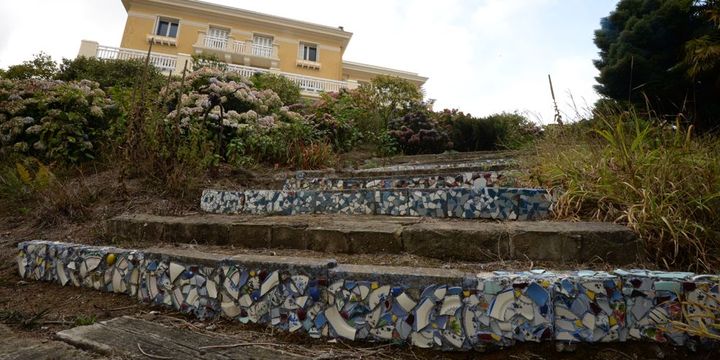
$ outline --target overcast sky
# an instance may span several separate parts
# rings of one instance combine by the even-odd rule
[[[600,19],[614,9],[618,0],[366,0],[352,3],[338,0],[209,0],[217,3],[332,26],[342,26],[354,34],[344,59],[412,71],[430,78],[425,87],[427,98],[436,99],[436,109],[455,108],[480,116],[503,111],[519,111],[527,113],[533,120],[544,123],[552,121],[553,109],[546,75],[551,74],[562,110],[572,119],[574,113],[569,94],[573,95],[578,108],[585,108],[598,98],[592,87],[597,72],[591,61],[599,56],[593,42],[593,31],[598,28]],[[0,69],[27,60],[40,51],[44,51],[57,60],[76,56],[82,39],[95,40],[103,45],[119,46],[127,14],[119,0],[0,0]]]

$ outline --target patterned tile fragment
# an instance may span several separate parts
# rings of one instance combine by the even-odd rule
[[[719,276],[697,276],[687,273],[671,273],[636,270],[610,273],[590,271],[556,274],[542,270],[467,275],[455,283],[430,285],[403,277],[384,277],[381,269],[369,279],[331,271],[327,261],[314,265],[297,265],[290,262],[260,262],[239,257],[211,259],[169,255],[114,248],[41,241],[19,243],[17,261],[19,274],[24,278],[129,295],[143,302],[169,307],[201,319],[211,319],[222,316],[244,323],[264,324],[283,331],[304,333],[312,338],[329,337],[360,341],[388,341],[411,344],[416,347],[449,350],[485,349],[510,346],[518,342],[562,341],[567,342],[613,342],[629,340],[669,341],[680,345],[696,334],[669,323],[673,319],[697,328],[702,326],[717,335],[718,323]]]

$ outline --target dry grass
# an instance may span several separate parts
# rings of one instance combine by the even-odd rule
[[[558,218],[587,218],[626,224],[638,233],[645,243],[648,258],[663,268],[689,270],[700,272],[717,272],[720,267],[720,146],[720,138],[708,136],[696,137],[692,128],[684,128],[679,123],[658,125],[658,121],[649,121],[632,112],[614,112],[606,115],[597,115],[594,124],[579,124],[548,129],[546,136],[536,144],[536,155],[527,159],[535,185],[558,187],[564,191],[556,208]]]

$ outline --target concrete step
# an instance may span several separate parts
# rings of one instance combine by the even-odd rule
[[[481,171],[495,171],[516,168],[518,163],[512,159],[481,159],[456,162],[451,162],[441,161],[429,163],[407,163],[390,165],[378,167],[341,171],[342,174],[352,176],[383,176],[406,175],[432,174],[451,171],[458,172]]]
[[[466,162],[480,160],[509,159],[513,159],[522,154],[520,151],[512,150],[506,151],[487,151],[465,152],[453,152],[438,154],[404,155],[399,155],[390,157],[374,158],[366,161],[365,164],[376,164],[387,165],[398,164],[441,163]]]
[[[442,174],[422,175],[409,176],[405,175],[381,177],[339,177],[330,175],[318,177],[299,172],[295,176],[285,180],[283,190],[293,191],[304,190],[346,190],[369,189],[375,190],[386,189],[432,189],[455,188],[480,189],[487,187],[514,187],[518,186],[517,178],[519,173],[515,171],[474,171],[464,173],[450,172]]]
[[[169,217],[150,215],[123,215],[110,220],[107,235],[115,239],[136,244],[185,243],[216,245],[231,245],[236,247],[254,249],[264,248],[309,250],[332,253],[363,254],[408,254],[439,259],[472,261],[523,260],[580,263],[598,259],[615,264],[627,264],[636,262],[640,245],[633,232],[623,226],[608,223],[568,222],[509,222],[505,223],[375,216],[332,216],[300,215],[292,217],[276,216],[267,217],[249,216],[196,215],[183,217]]]
[[[192,360],[198,359],[225,360],[240,359],[237,348],[229,345],[245,342],[239,339],[208,332],[192,331],[166,326],[150,321],[128,316],[124,316],[90,325],[78,327],[58,332],[56,337],[71,345],[86,349],[98,354],[124,359],[159,359]],[[254,345],[250,342],[242,347],[242,358],[262,360],[287,360],[297,358],[261,345]]]
[[[443,218],[515,220],[539,220],[548,217],[552,206],[552,197],[548,191],[543,189],[503,188],[487,188],[475,189],[449,188],[447,189],[423,189],[339,190],[318,191],[310,190],[293,191],[277,190],[256,190],[234,191],[208,189],[203,192],[201,200],[201,209],[207,213],[222,214],[289,215],[312,214],[391,215],[396,216],[425,216]]]
[[[715,336],[719,336],[717,301],[720,297],[720,276],[638,270],[606,272],[596,271],[549,271],[541,270],[469,273],[450,269],[373,266],[341,264],[329,259],[242,255],[229,256],[188,250],[160,249],[135,250],[40,241],[19,243],[17,263],[20,276],[27,279],[49,281],[66,286],[80,286],[129,295],[142,301],[168,307],[202,319],[211,319],[222,316],[245,323],[255,323],[316,338],[324,337],[361,341],[387,341],[410,344],[417,347],[450,350],[485,349],[510,346],[518,342],[558,341],[565,343],[623,342],[630,340],[670,342],[676,345],[685,344],[693,334],[676,325],[701,326]],[[693,311],[677,311],[684,299],[692,302]]]

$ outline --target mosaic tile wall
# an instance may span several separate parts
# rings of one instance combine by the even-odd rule
[[[387,276],[373,273],[374,279],[334,270],[343,266],[330,261],[299,264],[290,260],[259,261],[251,257],[212,258],[168,255],[112,248],[39,241],[19,243],[18,269],[22,278],[55,282],[64,286],[81,286],[109,292],[123,293],[145,302],[170,307],[202,319],[224,316],[245,323],[258,323],[291,332],[303,332],[312,337],[337,337],[360,341],[391,341],[411,344],[418,347],[451,350],[485,349],[510,346],[518,342],[535,342],[555,340],[563,342],[604,342],[634,340],[665,342],[681,345],[695,339],[672,324],[673,319],[696,325],[701,323],[715,335],[720,335],[718,313],[720,276],[699,276],[689,273],[667,273],[636,270],[610,273],[589,271],[556,274],[542,270],[515,273],[505,272],[448,277],[446,283],[430,285],[421,275]],[[383,272],[384,267],[375,267],[372,271]],[[395,283],[378,280],[396,278]]]
[[[339,178],[317,177],[306,177],[304,173],[300,172],[294,177],[286,179],[283,189],[291,191],[304,190],[338,190],[371,189],[375,190],[384,189],[432,189],[457,188],[480,189],[486,187],[510,187],[515,186],[516,182],[512,176],[502,172],[488,171],[490,172],[466,172],[454,175],[399,176],[382,178]]]
[[[506,220],[536,220],[546,218],[549,214],[552,204],[552,196],[544,189],[498,188],[465,189],[461,188],[447,189],[407,189],[315,191],[311,190],[290,191],[284,190],[248,190],[243,192],[216,190],[209,189],[204,191],[201,200],[201,209],[207,213],[226,214],[236,214],[241,213],[271,215],[320,214],[344,214],[445,217],[472,219],[480,218]]]

